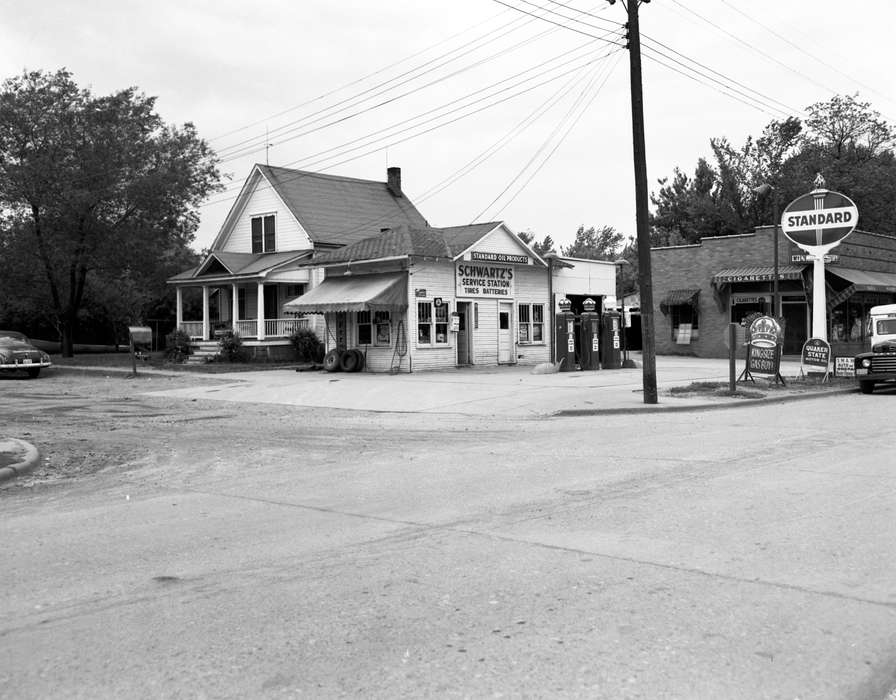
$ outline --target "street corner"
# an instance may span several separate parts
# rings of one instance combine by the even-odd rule
[[[39,453],[36,447],[29,443],[15,438],[0,438],[0,484],[10,481],[20,475],[28,473],[36,466],[39,460]]]

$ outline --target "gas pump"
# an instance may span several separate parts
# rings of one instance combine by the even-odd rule
[[[558,302],[559,311],[556,315],[556,322],[554,335],[556,344],[556,361],[560,363],[559,369],[564,372],[576,370],[575,345],[575,317],[571,310],[571,302],[565,297]]]
[[[586,298],[583,303],[583,311],[580,317],[580,352],[579,365],[582,370],[600,370],[600,316],[596,311],[596,302],[590,298]]]
[[[622,364],[621,357],[622,337],[621,316],[617,311],[609,310],[604,312],[601,321],[601,362],[604,369],[620,369]]]

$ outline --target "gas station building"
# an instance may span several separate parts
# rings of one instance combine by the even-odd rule
[[[804,251],[778,231],[778,309],[773,309],[774,252],[774,226],[762,226],[746,234],[706,238],[695,244],[654,248],[651,252],[656,348],[657,354],[677,354],[701,357],[728,357],[728,324],[734,322],[739,324],[748,316],[757,312],[782,318],[784,327],[784,355],[798,355],[812,330],[813,265]],[[896,302],[896,237],[856,229],[829,253],[825,261],[826,318],[827,334],[833,355],[854,355],[866,349],[868,309],[876,305]]]

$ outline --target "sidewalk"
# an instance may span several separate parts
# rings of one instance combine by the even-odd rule
[[[799,362],[782,361],[781,373],[788,382],[788,387],[770,386],[769,377],[756,374],[756,383],[739,382],[737,391],[762,394],[761,398],[717,396],[705,392],[679,396],[668,393],[672,387],[685,387],[694,382],[721,382],[726,389],[730,378],[728,360],[670,356],[657,357],[658,404],[643,403],[643,374],[640,355],[633,355],[639,368],[533,374],[531,367],[510,366],[399,374],[296,372],[293,368],[208,375],[216,381],[210,384],[150,393],[194,399],[263,403],[350,410],[532,417],[659,411],[702,410],[799,399],[826,394],[856,391],[855,383],[837,383],[821,386],[789,381],[800,374]],[[742,360],[737,367],[738,376],[743,368]]]

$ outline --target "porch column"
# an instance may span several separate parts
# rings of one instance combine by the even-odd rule
[[[176,328],[178,329],[182,327],[183,321],[183,306],[182,289],[179,285],[176,288]]]
[[[258,282],[257,287],[257,340],[265,340],[264,298],[264,282]]]
[[[232,326],[235,333],[238,329],[239,312],[238,299],[238,292],[237,283],[232,283]]]
[[[203,340],[210,340],[210,289],[207,285],[203,285],[202,290],[203,316],[203,330],[202,332]]]

